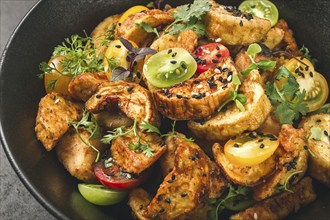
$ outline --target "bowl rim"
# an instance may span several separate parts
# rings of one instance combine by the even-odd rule
[[[61,219],[70,219],[66,216],[59,210],[50,203],[33,185],[25,175],[22,171],[20,165],[16,161],[8,144],[6,138],[4,134],[3,123],[0,116],[0,140],[3,149],[8,160],[10,164],[22,183],[28,190],[31,195],[51,214],[56,218]],[[18,31],[21,27],[41,3],[46,0],[38,0],[26,13],[23,17],[19,22],[10,36],[6,44],[3,49],[0,59],[0,80],[2,85],[3,67],[5,61],[7,52],[11,45],[13,40]],[[2,114],[1,106],[3,105],[1,96],[0,98],[0,115]],[[2,87],[0,85],[0,94],[2,94]]]

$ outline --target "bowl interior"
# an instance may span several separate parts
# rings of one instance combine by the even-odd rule
[[[15,170],[24,183],[31,192],[52,214],[62,219],[131,219],[130,211],[125,202],[109,207],[98,207],[91,204],[82,198],[77,189],[77,181],[67,173],[53,152],[46,152],[42,146],[37,140],[34,133],[35,119],[40,98],[45,95],[43,84],[37,77],[39,71],[38,66],[40,62],[48,60],[55,46],[61,43],[64,38],[76,33],[82,35],[84,30],[89,34],[97,24],[110,15],[122,12],[131,6],[138,4],[146,4],[151,0],[89,0],[59,1],[43,0],[36,5],[16,30],[5,50],[1,62],[0,113],[2,142],[7,155]],[[330,70],[327,65],[330,59],[330,13],[330,2],[323,0],[312,1],[306,0],[273,0],[280,12],[280,16],[286,19],[293,30],[299,46],[305,45],[318,60],[317,70],[325,75],[330,83]],[[317,201],[301,210],[297,214],[291,215],[289,219],[313,219],[316,215],[320,218],[329,218],[330,198],[328,189],[315,182],[318,197]],[[165,2],[174,6],[192,1],[169,0]],[[240,1],[236,0],[218,1],[225,4],[238,5]]]

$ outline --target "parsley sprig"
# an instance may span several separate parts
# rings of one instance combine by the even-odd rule
[[[170,33],[168,34],[176,35],[185,30],[189,29],[195,31],[198,36],[203,36],[205,33],[205,28],[202,22],[202,18],[205,13],[211,8],[211,5],[208,0],[195,0],[192,4],[188,4],[184,5],[181,6],[176,9],[172,16],[175,18],[174,22],[168,26],[165,30],[165,33]]]
[[[247,50],[246,53],[249,57],[252,62],[253,63],[249,65],[248,68],[242,71],[241,72],[242,75],[248,75],[251,71],[255,69],[259,69],[272,70],[276,65],[276,61],[268,60],[262,60],[258,62],[255,62],[255,57],[258,53],[262,52],[262,49],[260,45],[255,43],[254,43],[250,45]]]
[[[109,131],[109,134],[105,135],[101,140],[104,144],[109,144],[114,140],[122,136],[125,136],[132,133],[139,138],[137,142],[128,144],[128,147],[136,152],[140,153],[140,152],[144,153],[147,157],[152,157],[153,155],[154,149],[150,147],[149,143],[151,142],[149,140],[145,140],[141,135],[137,125],[137,121],[135,118],[132,128],[125,131],[125,127],[120,127],[113,130],[114,131]],[[140,124],[140,128],[144,131],[148,133],[153,133],[153,132],[157,133],[159,132],[158,128],[157,128],[146,122],[144,122]],[[150,129],[147,128],[150,127]],[[141,142],[143,141],[144,143]]]
[[[288,79],[283,85],[281,89],[278,88],[276,82],[271,83],[267,81],[266,89],[266,93],[271,102],[275,108],[275,112],[274,110],[275,115],[279,120],[280,124],[293,124],[293,121],[298,119],[300,114],[306,115],[308,108],[307,104],[302,103],[304,99],[306,93],[305,89],[301,92],[298,84],[294,76],[292,76],[288,69],[284,66],[281,66],[278,71],[275,77],[275,80],[280,80],[283,78]]]
[[[71,121],[69,121],[70,123],[74,128],[79,138],[83,143],[89,147],[90,147],[95,151],[97,152],[97,157],[96,155],[95,162],[99,161],[100,151],[90,143],[90,140],[96,138],[100,137],[101,131],[100,127],[97,122],[94,116],[90,113],[85,110],[84,109],[83,115],[80,121],[75,122]],[[90,134],[90,135],[87,141],[82,138],[79,130],[79,126],[80,128],[81,126],[85,128]]]
[[[136,27],[140,28],[149,33],[153,33],[157,35],[158,38],[159,36],[159,34],[157,28],[152,28],[149,24],[145,22],[140,22],[142,23],[135,23]]]
[[[249,206],[254,204],[254,200],[250,198],[250,196],[251,190],[247,187],[239,185],[234,185],[230,184],[228,190],[219,197],[221,198],[215,199],[211,199],[207,202],[211,205],[216,205],[216,208],[208,212],[208,220],[218,220],[218,217],[221,212],[225,209],[226,205],[226,203],[234,200],[235,199],[238,203],[241,201],[250,201],[246,204]],[[246,208],[248,207],[243,207]]]

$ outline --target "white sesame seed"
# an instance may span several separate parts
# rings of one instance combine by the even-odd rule
[[[200,84],[195,87],[199,89],[203,88],[203,86],[204,85]]]
[[[254,220],[258,220],[258,216],[257,213],[253,213],[255,214],[253,216]]]
[[[55,104],[57,104],[60,100],[58,97],[55,101]]]
[[[220,70],[216,68],[214,71],[214,72],[218,74],[218,73],[222,73],[221,72]]]
[[[218,38],[214,41],[218,43],[221,42],[222,39],[220,38]]]

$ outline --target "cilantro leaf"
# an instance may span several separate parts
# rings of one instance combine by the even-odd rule
[[[246,76],[247,75],[253,70],[258,68],[258,65],[255,63],[253,63],[249,65],[248,68],[242,71],[241,72],[242,75]]]
[[[149,33],[153,33],[157,35],[158,38],[159,36],[159,34],[156,28],[152,28],[148,23],[144,22],[140,23],[135,23],[136,26],[140,28]]]
[[[254,43],[250,45],[249,46],[246,52],[247,55],[252,57],[254,59],[256,55],[257,54],[261,52],[262,50],[261,46],[259,44],[255,43]]]
[[[144,130],[149,133],[156,133],[160,135],[161,135],[161,133],[158,128],[154,126],[147,122],[143,122],[140,124],[140,128],[143,130]]]

